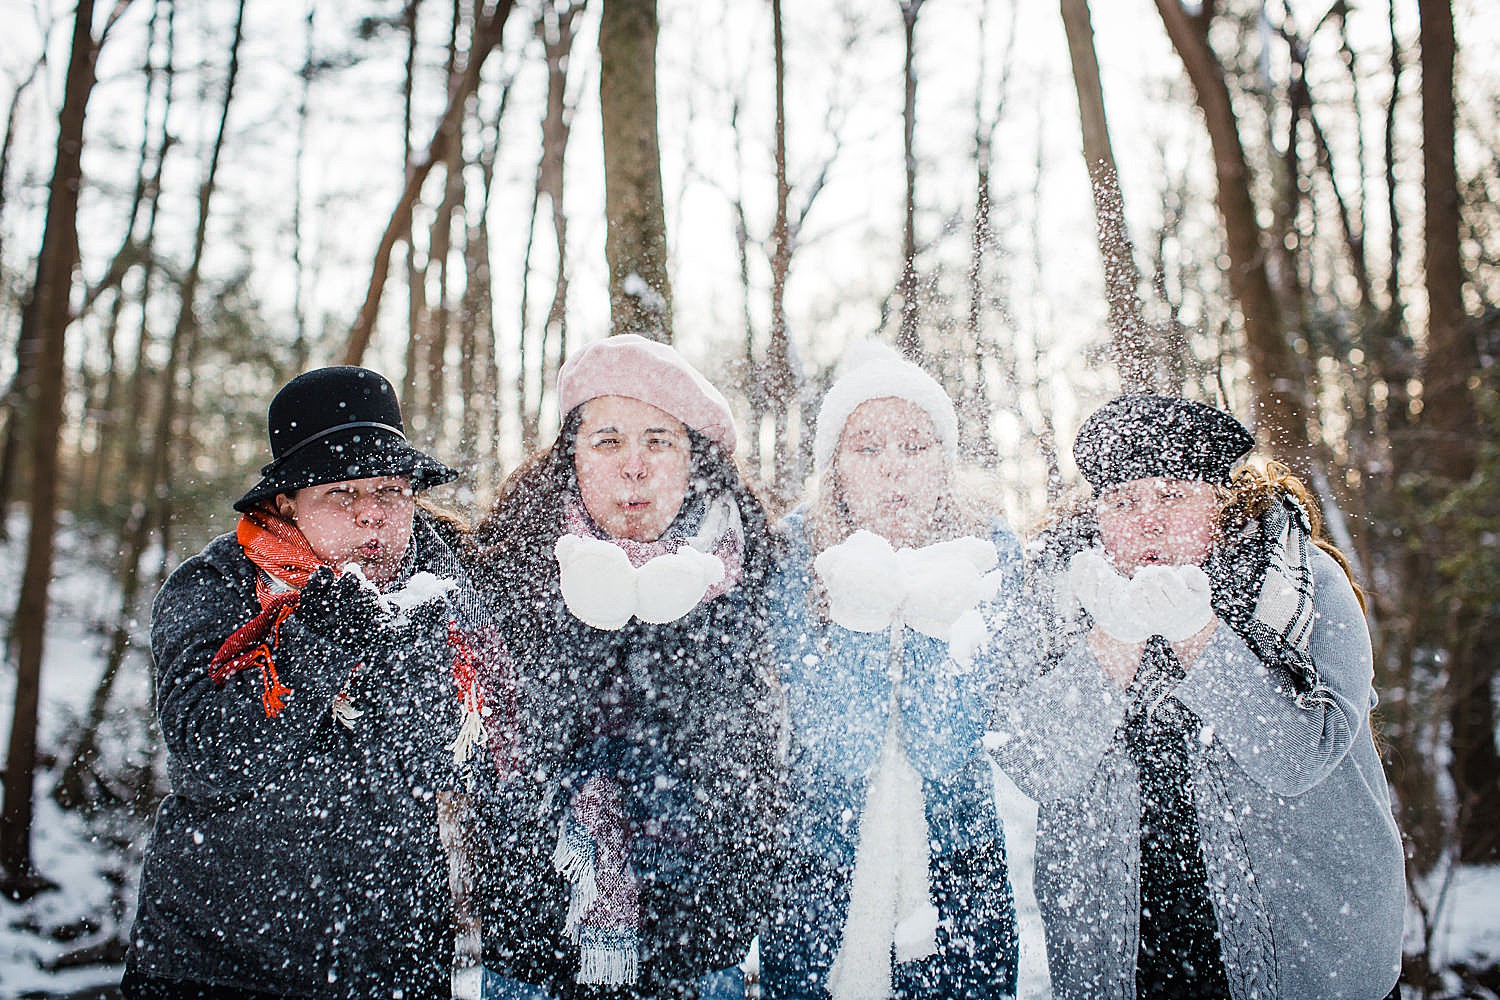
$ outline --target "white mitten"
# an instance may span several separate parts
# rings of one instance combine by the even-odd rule
[[[814,568],[823,583],[828,598],[830,618],[837,624],[857,632],[878,632],[890,626],[904,595],[901,573],[896,553],[885,539],[869,531],[861,530],[853,533],[843,542],[820,553],[814,561]]]
[[[1111,566],[1101,549],[1089,548],[1076,553],[1070,561],[1065,586],[1078,603],[1104,632],[1123,642],[1134,643],[1144,642],[1153,632],[1130,605],[1127,592],[1129,581]]]
[[[616,630],[626,625],[635,610],[637,601],[637,572],[622,548],[603,540],[566,534],[558,539],[554,551],[559,564],[561,593],[570,613],[595,629]]]
[[[981,539],[966,538],[915,549],[902,549],[897,555],[905,574],[906,596],[900,610],[902,620],[912,628],[926,635],[946,641],[954,621],[981,601],[993,597],[998,577],[984,575],[984,571],[996,564],[997,558],[993,545]]]
[[[1152,634],[1162,636],[1172,642],[1179,642],[1192,636],[1216,617],[1211,602],[1211,583],[1203,570],[1197,565],[1161,566],[1152,565],[1139,568],[1131,580],[1126,592],[1130,606]]]
[[[677,620],[697,606],[709,587],[721,581],[726,576],[722,561],[712,555],[685,546],[676,552],[651,559],[638,569],[636,615],[645,622],[661,624]]]

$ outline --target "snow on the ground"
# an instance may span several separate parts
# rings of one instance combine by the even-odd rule
[[[62,955],[96,943],[112,934],[129,914],[119,910],[123,901],[133,906],[138,863],[124,857],[100,835],[108,833],[57,807],[49,796],[58,773],[55,767],[38,767],[32,849],[35,867],[60,887],[21,905],[0,898],[0,1000],[35,991],[71,991],[120,981],[121,966],[109,964],[47,972],[45,966]],[[53,582],[49,590],[51,612],[42,669],[37,751],[44,761],[63,753],[71,724],[85,715],[106,658],[110,630],[120,611],[114,584],[115,565],[65,522],[59,526]],[[0,547],[0,619],[8,620],[15,608],[26,544],[24,518],[11,518],[12,539]],[[138,647],[126,661],[117,680],[111,705],[146,704],[151,696],[148,662]],[[0,745],[7,746],[13,719],[15,674],[12,660],[0,673]],[[132,634],[138,643],[145,643],[145,621],[132,622]],[[144,724],[117,712],[110,719],[116,725]],[[131,742],[147,745],[147,734],[133,733]],[[105,742],[127,736],[117,730],[105,734]]]

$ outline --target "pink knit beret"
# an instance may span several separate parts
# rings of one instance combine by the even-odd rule
[[[731,411],[723,395],[671,346],[633,334],[619,334],[594,343],[573,354],[562,367],[557,380],[560,409],[565,416],[578,406],[597,397],[615,395],[636,399],[659,408],[721,446],[725,454],[732,454],[736,445],[736,431]]]

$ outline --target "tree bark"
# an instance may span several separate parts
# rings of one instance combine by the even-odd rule
[[[606,254],[610,271],[611,328],[613,333],[633,333],[668,342],[672,341],[671,292],[668,270],[668,249],[658,135],[656,88],[656,50],[658,26],[655,0],[604,0],[599,34],[601,111],[606,181]]]
[[[1485,439],[1472,388],[1480,373],[1478,345],[1462,301],[1464,275],[1460,243],[1461,208],[1455,156],[1454,27],[1450,0],[1419,0],[1421,46],[1426,275],[1429,326],[1422,372],[1422,406],[1420,417],[1425,465],[1437,480],[1451,487],[1469,481],[1477,470],[1477,442]],[[1450,770],[1459,802],[1459,854],[1466,863],[1491,863],[1500,859],[1500,784],[1500,758],[1495,739],[1495,641],[1500,632],[1494,609],[1482,606],[1483,598],[1460,590],[1453,600],[1454,647],[1447,688],[1452,755]],[[1477,539],[1446,538],[1451,555],[1481,541]]]
[[[1250,185],[1250,172],[1222,63],[1209,42],[1208,29],[1213,9],[1206,5],[1198,16],[1187,12],[1180,0],[1156,0],[1156,5],[1171,42],[1183,62],[1210,137],[1217,181],[1217,205],[1224,228],[1230,264],[1228,271],[1230,289],[1241,311],[1260,437],[1297,471],[1306,474],[1314,465],[1309,428],[1309,404],[1306,397],[1305,378],[1287,340],[1281,314],[1268,273],[1266,253]]]
[[[22,314],[23,337],[38,347],[32,414],[30,532],[20,593],[13,622],[17,643],[17,677],[0,815],[0,886],[11,898],[23,898],[53,886],[32,866],[31,839],[40,679],[48,614],[48,587],[52,572],[59,466],[59,440],[63,417],[66,334],[70,321],[70,297],[78,252],[76,228],[86,108],[95,80],[96,44],[92,34],[93,0],[78,0],[59,126],[56,156],[49,194],[47,214],[32,295]]]
[[[1125,218],[1125,209],[1109,132],[1088,0],[1060,0],[1079,106],[1084,156],[1089,175],[1096,216],[1097,236],[1104,276],[1111,355],[1125,392],[1157,391],[1175,395],[1183,390],[1183,359],[1171,356],[1156,339],[1145,319],[1139,291],[1141,277]]]
[[[902,254],[902,269],[899,288],[902,305],[901,319],[897,337],[897,347],[904,356],[920,364],[924,358],[919,328],[921,317],[919,279],[916,266],[917,249],[915,227],[917,167],[914,144],[916,119],[917,78],[915,64],[915,41],[916,25],[924,0],[899,0],[904,36],[903,140],[905,187]]]
[[[477,20],[464,73],[447,106],[420,161],[408,164],[406,183],[376,250],[371,279],[366,296],[346,341],[343,359],[346,364],[360,364],[373,336],[391,256],[396,243],[409,232],[414,207],[424,182],[435,164],[445,161],[451,144],[456,140],[468,99],[478,87],[484,62],[499,43],[514,0],[496,0],[496,4],[488,16]]]

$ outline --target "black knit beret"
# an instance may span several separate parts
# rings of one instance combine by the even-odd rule
[[[1254,437],[1235,417],[1204,403],[1181,398],[1148,394],[1121,395],[1100,407],[1085,421],[1074,443],[1073,453],[1078,467],[1095,491],[1133,480],[1156,477],[1226,484],[1235,463],[1253,447]]]

